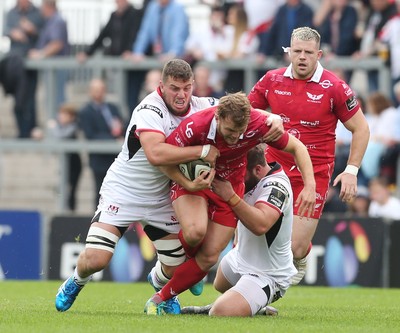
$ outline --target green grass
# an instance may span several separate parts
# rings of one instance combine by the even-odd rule
[[[56,311],[54,305],[55,294],[61,282],[55,281],[2,281],[0,285],[0,333],[17,332],[66,332],[70,333],[81,332],[105,332],[109,333],[124,332],[160,332],[165,333],[182,332],[230,332],[234,333],[245,332],[271,332],[276,333],[309,332],[333,332],[337,333],[348,332],[380,332],[400,332],[400,289],[340,288],[307,287],[299,286],[290,288],[284,298],[273,304],[279,311],[279,315],[275,317],[258,316],[251,318],[211,318],[207,316],[146,316],[143,312],[143,305],[152,294],[152,289],[148,284],[142,283],[127,284],[104,282],[92,282],[81,292],[74,305],[69,311],[62,313]],[[203,295],[195,298],[187,291],[180,296],[182,305],[204,305],[213,301],[218,294],[210,285],[206,285]]]

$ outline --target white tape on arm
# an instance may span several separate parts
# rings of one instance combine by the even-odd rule
[[[353,174],[351,175],[357,176],[359,168],[353,165],[347,165],[344,171],[346,173]]]
[[[206,144],[208,145],[203,145],[201,154],[200,159],[204,159],[208,154],[210,150],[210,144]]]

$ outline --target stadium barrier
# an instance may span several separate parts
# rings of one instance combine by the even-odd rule
[[[331,214],[322,216],[313,241],[313,247],[308,258],[308,268],[304,279],[300,284],[311,286],[352,287],[350,286],[396,288],[400,287],[400,264],[398,260],[398,254],[400,250],[400,221],[353,217]],[[0,279],[38,279],[63,280],[72,274],[79,254],[84,247],[87,232],[92,216],[54,216],[46,226],[38,212],[0,211]],[[102,280],[120,282],[146,281],[146,276],[155,263],[156,253],[152,244],[145,234],[140,224],[135,222],[117,245],[113,259],[108,267],[94,276],[94,280]],[[208,276],[209,283],[215,278],[215,266]],[[230,244],[221,256],[231,249]]]

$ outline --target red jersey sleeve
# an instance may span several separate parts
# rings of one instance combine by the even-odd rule
[[[177,146],[182,147],[195,145],[199,144],[198,140],[196,139],[197,135],[194,135],[196,128],[194,120],[190,117],[181,122],[179,126],[166,138],[166,143]]]
[[[266,110],[269,105],[268,104],[266,97],[266,95],[268,92],[266,85],[267,80],[265,79],[267,75],[266,73],[254,86],[248,96],[248,98],[253,108],[257,108],[259,109]]]
[[[340,81],[336,84],[334,92],[335,96],[334,95],[335,105],[335,113],[339,120],[343,123],[350,119],[360,108],[360,106],[354,93],[350,87],[343,81]]]

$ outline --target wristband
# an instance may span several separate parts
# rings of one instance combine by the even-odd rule
[[[352,175],[357,176],[359,168],[353,165],[347,165],[344,171],[346,173],[348,173]]]
[[[200,157],[200,159],[204,159],[208,154],[210,150],[210,144],[206,144],[208,145],[203,145]]]
[[[236,193],[232,195],[232,196],[227,202],[232,208],[239,204],[239,203],[241,200],[241,199]]]

